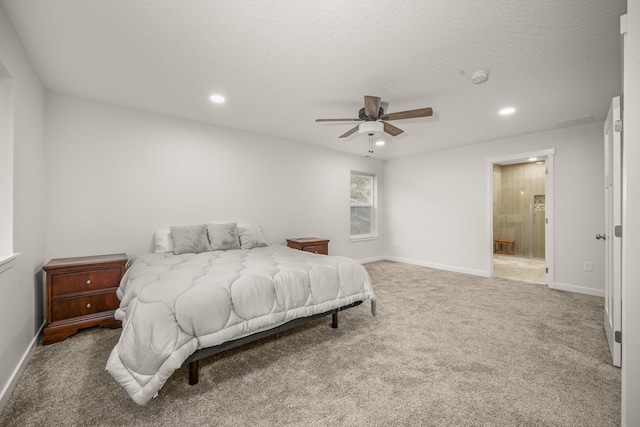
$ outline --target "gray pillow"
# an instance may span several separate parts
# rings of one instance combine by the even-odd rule
[[[197,253],[209,251],[211,250],[207,236],[207,232],[205,223],[200,225],[186,226],[171,226],[170,231],[171,237],[174,244],[173,253],[177,255],[185,253]]]
[[[233,223],[217,224],[211,223],[207,225],[207,233],[211,250],[226,250],[239,249],[241,248],[238,233],[237,224]]]
[[[260,226],[246,225],[248,226],[238,226],[238,231],[240,239],[241,249],[250,249],[258,247],[266,247],[270,245]]]

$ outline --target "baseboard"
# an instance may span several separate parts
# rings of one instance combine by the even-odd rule
[[[12,392],[29,362],[32,355],[37,345],[39,337],[44,327],[43,323],[33,338],[30,344],[24,354],[20,362],[16,367],[13,372],[10,379],[0,393],[0,414],[11,397]]]
[[[485,277],[489,277],[488,273],[484,271],[457,267],[403,258],[397,257],[385,256],[381,259],[392,261],[422,266],[437,269]],[[604,290],[594,289],[573,285],[558,283],[552,285],[548,285],[549,288],[559,290],[595,296],[600,297],[604,297]]]
[[[385,257],[381,256],[377,257],[375,257],[358,260],[359,263],[364,264],[370,263],[373,262],[385,260]]]
[[[489,277],[488,273],[486,271],[470,269],[447,265],[445,265],[410,259],[402,258],[398,257],[384,256],[383,259],[386,260],[427,267],[442,270],[450,271],[459,273],[468,274],[476,276]]]
[[[604,298],[605,294],[604,290],[595,289],[578,286],[559,283],[548,284],[548,288],[559,290],[577,293],[590,295]]]

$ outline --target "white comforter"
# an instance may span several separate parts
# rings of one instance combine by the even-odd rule
[[[206,252],[198,254],[149,254],[138,257],[127,271],[116,294],[122,301],[114,316],[123,322],[122,333],[107,362],[107,370],[121,384],[136,403],[143,405],[156,395],[168,378],[197,349],[213,346],[283,324],[291,320],[324,312],[370,298],[374,309],[375,298],[367,272],[360,264],[347,258],[312,254],[277,245],[268,247],[255,249]]]

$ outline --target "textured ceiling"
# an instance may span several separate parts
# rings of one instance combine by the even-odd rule
[[[385,147],[376,148],[373,157],[385,159],[555,128],[563,121],[585,116],[604,121],[611,97],[621,94],[619,17],[627,10],[625,0],[443,0],[439,1],[333,0],[315,1],[165,0],[0,0],[47,90],[358,154],[367,155],[368,143],[361,135],[338,139],[353,123],[318,124],[316,118],[356,117],[366,95],[381,96],[387,113],[432,106],[434,117],[393,121],[406,132],[389,140]],[[490,79],[482,85],[471,84],[470,77],[476,70],[488,70]],[[211,93],[221,93],[228,99],[224,105],[214,105],[207,99]],[[508,105],[518,109],[513,116],[501,117],[496,111]]]

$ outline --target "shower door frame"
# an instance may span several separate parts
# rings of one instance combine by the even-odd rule
[[[553,249],[554,233],[553,197],[554,173],[554,161],[555,149],[542,150],[520,153],[490,158],[486,158],[487,170],[487,186],[488,190],[487,199],[488,214],[487,217],[487,233],[488,250],[487,265],[488,277],[493,277],[493,255],[494,249],[493,226],[493,168],[494,164],[501,165],[505,165],[530,162],[528,159],[535,157],[539,161],[544,160],[546,169],[545,182],[545,252],[546,282],[549,287],[554,287],[554,253]]]

